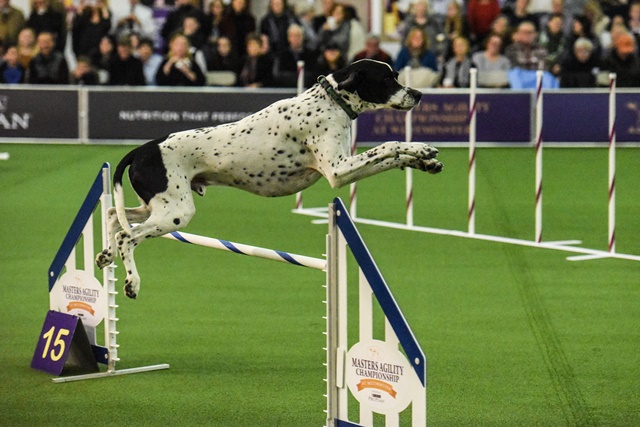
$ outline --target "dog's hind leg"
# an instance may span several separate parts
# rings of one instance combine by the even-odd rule
[[[165,194],[158,196],[151,200],[149,206],[150,216],[143,222],[133,227],[129,230],[122,230],[116,234],[117,246],[123,261],[126,272],[126,277],[124,289],[126,295],[131,298],[136,298],[139,292],[140,284],[140,278],[135,264],[134,251],[138,244],[147,239],[163,235],[181,229],[187,225],[195,213],[192,193],[187,185],[187,191],[171,198]]]
[[[101,252],[97,254],[96,261],[97,266],[101,269],[111,264],[114,259],[115,237],[117,232],[122,229],[117,217],[116,210],[112,206],[107,213],[107,231],[108,246]],[[126,209],[127,220],[131,223],[141,223],[147,220],[150,216],[150,212],[145,205],[136,208]]]

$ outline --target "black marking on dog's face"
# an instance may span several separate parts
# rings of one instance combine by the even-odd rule
[[[368,60],[362,60],[355,62],[349,66],[333,73],[334,78],[338,84],[337,90],[344,90],[352,93],[356,93],[363,101],[376,104],[388,104],[393,96],[405,89],[397,80],[398,73],[386,64],[378,61]],[[410,95],[418,102],[422,94],[417,90],[406,88]]]

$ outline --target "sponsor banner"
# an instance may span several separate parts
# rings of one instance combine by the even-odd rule
[[[527,143],[531,141],[531,95],[527,93],[506,93],[496,94],[478,94],[476,98],[477,119],[476,124],[476,141],[483,142]],[[469,96],[465,94],[446,94],[430,93],[424,95],[421,103],[412,112],[412,140],[423,142],[469,142]],[[367,142],[382,142],[392,140],[405,141],[405,121],[406,113],[397,111],[380,110],[362,114],[358,120],[358,141]]]
[[[256,92],[248,90],[225,92],[203,90],[201,91],[98,90],[89,90],[89,139],[96,140],[138,139],[143,140],[151,140],[174,132],[196,128],[214,126],[239,120],[262,109],[278,100],[294,96],[292,91],[264,91]]]
[[[545,92],[543,98],[543,142],[594,142],[609,143],[609,93],[563,93]],[[640,142],[640,99],[638,94],[624,93],[616,93],[616,142]]]
[[[0,138],[34,138],[51,140],[66,139],[79,139],[79,114],[78,91],[74,89],[50,89],[46,88],[30,89],[17,89],[4,86],[0,90]]]

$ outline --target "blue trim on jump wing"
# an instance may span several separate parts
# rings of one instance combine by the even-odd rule
[[[336,423],[335,426],[338,427],[364,427],[359,424],[353,423],[352,422],[338,419],[335,419]]]
[[[48,271],[49,292],[52,289],[71,252],[77,243],[85,226],[100,200],[103,192],[103,169],[110,166],[104,162],[81,207],[67,233]]]
[[[364,274],[375,296],[398,338],[400,343],[423,386],[426,386],[426,358],[422,350],[377,266],[351,218],[344,204],[339,197],[334,200],[336,215],[336,221],[339,228]]]

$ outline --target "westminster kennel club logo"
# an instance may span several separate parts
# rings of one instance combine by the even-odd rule
[[[7,130],[25,130],[29,129],[29,123],[31,118],[31,114],[26,112],[21,113],[11,112],[8,111],[9,105],[9,95],[0,95],[0,128]]]

